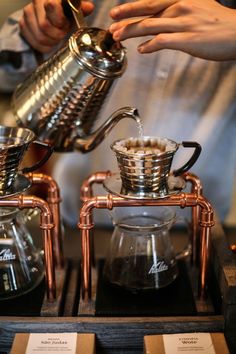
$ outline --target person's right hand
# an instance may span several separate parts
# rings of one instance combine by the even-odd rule
[[[33,1],[23,8],[23,15],[19,22],[20,30],[22,36],[30,45],[33,48],[41,53],[45,53],[49,52],[64,39],[64,38],[72,29],[74,25],[73,20],[68,20],[65,16],[60,0],[31,0]],[[90,14],[93,10],[94,6],[91,1],[82,1],[81,8],[85,16]]]

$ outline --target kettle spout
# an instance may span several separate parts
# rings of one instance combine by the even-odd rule
[[[75,149],[83,153],[86,153],[92,150],[98,146],[104,139],[109,133],[112,129],[121,119],[126,118],[130,118],[134,119],[139,126],[141,121],[137,109],[132,107],[123,107],[114,112],[103,124],[102,126],[97,129],[94,133],[84,138],[77,138],[75,141],[74,145]]]

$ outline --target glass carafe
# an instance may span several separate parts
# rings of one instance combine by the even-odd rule
[[[0,209],[0,300],[12,298],[23,294],[31,290],[38,285],[43,278],[44,274],[44,267],[42,257],[40,251],[34,245],[30,234],[25,224],[26,219],[23,211],[15,208],[8,208],[4,207]]]
[[[161,207],[119,207],[112,210],[113,223],[115,227],[112,236],[107,256],[105,262],[103,274],[106,279],[113,284],[123,287],[133,292],[158,289],[167,286],[175,280],[178,274],[178,269],[174,250],[170,238],[169,231],[176,218],[174,210],[168,207],[159,206]]]

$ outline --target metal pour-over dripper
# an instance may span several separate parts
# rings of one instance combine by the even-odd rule
[[[190,169],[199,157],[201,150],[201,146],[195,142],[183,142],[179,144],[172,140],[165,138],[144,136],[143,138],[137,138],[131,137],[127,139],[117,140],[111,145],[111,149],[115,152],[119,168],[121,184],[122,184],[120,193],[114,190],[112,184],[112,179],[104,182],[105,187],[111,191],[112,188],[116,195],[117,194],[132,198],[159,197],[163,197],[167,196],[172,188],[170,185],[171,184],[170,175],[174,177],[179,176]],[[170,172],[172,161],[176,152],[181,145],[188,148],[194,148],[194,151],[191,157],[183,166],[176,170]],[[174,186],[177,190],[183,187],[180,180],[174,180]]]
[[[12,127],[0,126],[0,196],[4,196],[9,193],[17,177],[19,172],[30,172],[35,170],[44,164],[50,156],[52,152],[51,147],[36,141],[34,141],[35,135],[31,130],[24,128]],[[19,168],[21,162],[26,151],[31,143],[39,144],[44,147],[48,150],[45,156],[39,161],[30,167],[26,167],[21,170]]]

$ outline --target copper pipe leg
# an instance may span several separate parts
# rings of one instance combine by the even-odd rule
[[[31,180],[32,184],[46,184],[48,189],[47,201],[52,213],[53,217],[54,224],[55,226],[53,230],[53,253],[55,264],[57,268],[63,268],[64,262],[63,252],[62,239],[62,231],[60,213],[60,203],[61,201],[59,188],[56,182],[52,177],[42,173],[29,173],[24,175]]]

